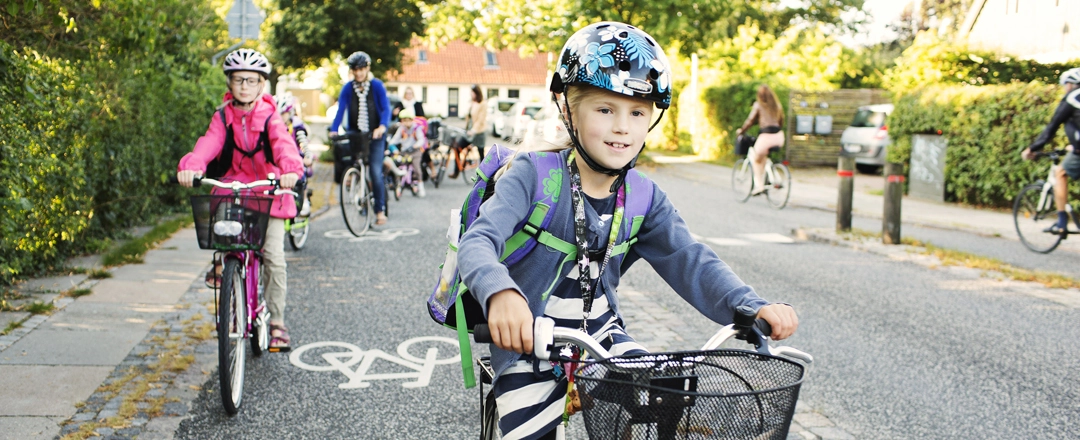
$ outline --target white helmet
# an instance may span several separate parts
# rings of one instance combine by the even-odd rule
[[[1080,84],[1080,68],[1074,68],[1066,71],[1061,74],[1059,81],[1059,85],[1072,84]]]
[[[295,101],[293,95],[278,94],[280,95],[275,96],[275,100],[279,113],[290,112],[294,110],[294,105]]]
[[[228,54],[224,61],[223,70],[226,75],[236,71],[251,71],[259,73],[265,78],[269,76],[271,71],[271,64],[264,55],[257,51],[250,49],[239,49]]]

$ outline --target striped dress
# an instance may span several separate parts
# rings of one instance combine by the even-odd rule
[[[494,391],[500,416],[499,425],[504,440],[521,439],[538,439],[553,430],[561,420],[564,409],[568,381],[564,375],[557,377],[549,361],[538,361],[529,354],[506,369],[494,382]],[[603,288],[597,288],[591,311],[586,324],[588,333],[613,355],[644,353],[646,350],[625,332],[621,319],[613,312]],[[575,269],[554,289],[545,306],[544,316],[554,319],[556,327],[579,329],[582,321],[583,301]],[[585,197],[597,212],[612,212],[615,204],[615,196],[599,200]],[[589,233],[589,253],[594,254],[606,248],[607,237]],[[598,265],[594,264],[590,274],[596,278]],[[602,221],[610,221],[611,215],[603,215]],[[534,364],[538,367],[539,377],[534,370]],[[619,270],[616,266],[604,270]]]

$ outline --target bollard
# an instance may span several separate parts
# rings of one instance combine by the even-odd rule
[[[853,192],[854,158],[850,157],[840,157],[838,163],[838,169],[837,174],[840,178],[840,181],[837,206],[837,219],[836,228],[837,232],[849,232],[851,229],[851,216]]]
[[[901,228],[901,204],[903,193],[903,184],[905,180],[903,173],[903,165],[899,163],[886,163],[884,171],[886,182],[884,193],[884,202],[882,240],[886,244],[900,244]]]

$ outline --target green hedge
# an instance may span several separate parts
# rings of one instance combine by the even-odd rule
[[[208,65],[224,25],[209,6],[194,0],[153,1],[120,0],[97,7],[81,4],[77,32],[62,33],[48,28],[52,20],[49,11],[2,16],[6,20],[22,20],[21,33],[4,34],[0,41],[0,149],[0,286],[9,285],[20,279],[49,271],[71,256],[98,248],[109,239],[124,234],[131,226],[153,222],[162,213],[183,209],[186,192],[165,183],[180,158],[204,131],[225,86],[220,71]],[[24,31],[41,27],[40,34]],[[44,3],[45,8],[57,7],[55,3]]]
[[[706,109],[707,120],[721,133],[721,143],[717,147],[719,151],[718,157],[730,157],[733,153],[733,145],[736,131],[745,121],[749,114],[752,105],[756,100],[757,89],[763,82],[752,81],[750,82],[740,82],[706,89],[704,93],[704,99],[707,104]],[[781,103],[789,102],[790,89],[785,86],[777,84],[768,84],[778,96]],[[760,127],[750,128],[750,133],[755,133]]]
[[[945,192],[947,200],[970,204],[1008,208],[1022,185],[1045,176],[1049,162],[1024,162],[1018,153],[1032,142],[1045,127],[1063,95],[1060,87],[1035,83],[986,86],[941,85],[899,94],[894,97],[896,107],[889,119],[889,131],[894,143],[889,150],[889,161],[908,164],[910,157],[912,135],[940,131],[947,140]],[[1055,142],[1062,147],[1068,142],[1060,129]]]

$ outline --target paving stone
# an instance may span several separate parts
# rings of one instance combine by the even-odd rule
[[[92,366],[9,365],[0,365],[0,389],[4,390],[4,398],[0,400],[0,416],[26,416],[30,415],[70,417],[76,413],[74,403],[82,400],[93,393],[113,368],[112,367]],[[7,350],[0,355],[7,355]]]
[[[830,427],[834,425],[829,419],[818,413],[809,412],[807,413],[795,414],[794,419],[797,422],[801,425],[809,428],[818,427]]]
[[[840,428],[832,427],[814,427],[809,430],[818,436],[823,440],[853,440],[856,438]]]

